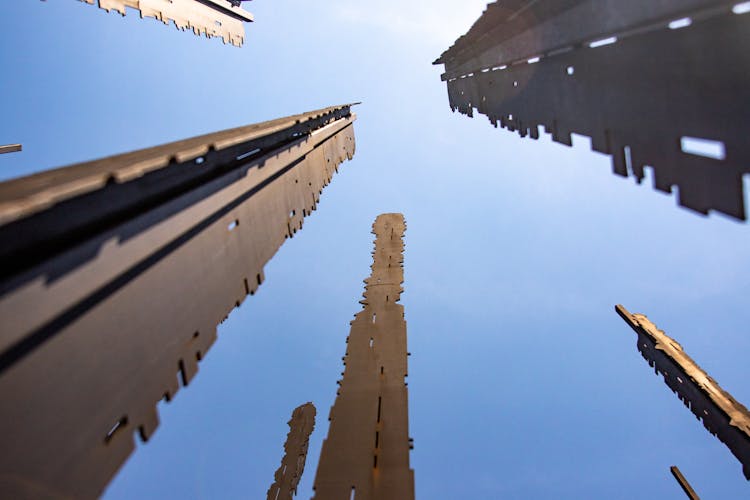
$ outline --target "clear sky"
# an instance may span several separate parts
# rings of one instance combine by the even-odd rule
[[[3,1],[0,35],[1,143],[23,142],[24,152],[0,156],[1,179],[339,103],[358,101],[357,152],[324,191],[319,208],[265,269],[266,283],[219,327],[219,339],[200,366],[198,377],[172,401],[158,405],[162,424],[150,442],[140,446],[106,491],[106,499],[221,498],[263,498],[281,459],[291,410],[311,400],[319,412],[298,497],[309,498],[345,349],[345,338],[369,271],[373,220],[381,212],[403,212],[407,218],[404,303],[409,337],[410,428],[416,444],[411,456],[419,499],[512,498],[685,498],[668,471],[676,464],[704,498],[748,498],[750,487],[730,451],[703,428],[636,351],[635,335],[614,312],[616,302],[648,316],[740,401],[750,405],[750,307],[750,233],[747,226],[717,215],[706,218],[677,207],[675,198],[612,175],[608,157],[590,151],[587,138],[576,137],[573,149],[552,143],[547,136],[536,142],[493,128],[485,118],[451,114],[440,71],[430,63],[483,12],[483,0],[348,1],[258,0],[247,4],[256,17],[241,49],[182,33],[131,12],[125,18],[73,0]]]

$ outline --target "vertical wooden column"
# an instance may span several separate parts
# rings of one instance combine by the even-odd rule
[[[291,500],[296,493],[298,484],[303,474],[308,450],[309,438],[315,425],[316,408],[309,402],[298,407],[293,411],[292,416],[288,424],[290,428],[284,447],[285,453],[280,465],[274,475],[274,481],[267,493],[267,500]]]
[[[365,280],[363,307],[352,322],[344,361],[345,367],[336,400],[329,416],[330,424],[328,436],[323,444],[314,487],[316,499],[393,499],[408,500],[414,498],[414,476],[409,464],[410,439],[408,431],[407,350],[406,325],[403,306],[399,304],[403,280],[403,238],[405,223],[402,214],[384,214],[377,217],[372,230],[376,236],[371,276]]]

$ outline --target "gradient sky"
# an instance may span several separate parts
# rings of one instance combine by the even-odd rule
[[[612,175],[608,157],[590,151],[588,138],[576,137],[573,149],[552,143],[546,135],[537,142],[492,127],[484,117],[469,118],[450,112],[445,86],[431,62],[483,12],[482,0],[350,1],[257,0],[247,5],[256,17],[241,49],[182,33],[131,12],[124,18],[72,0],[3,1],[0,35],[1,143],[22,142],[24,152],[0,156],[0,180],[329,105],[357,101],[357,152],[323,193],[321,203],[294,239],[287,241],[265,270],[266,283],[219,327],[219,339],[203,360],[197,378],[170,403],[159,403],[161,426],[148,444],[141,444],[107,489],[105,499],[222,498],[263,498],[282,457],[289,416],[297,405],[312,400],[319,413],[298,498],[309,498],[344,352],[349,319],[357,312],[372,248],[371,223],[380,212],[403,212],[407,220],[404,303],[409,337],[410,429],[416,444],[411,457],[419,499],[512,498],[685,498],[668,470],[676,464],[704,498],[748,498],[750,488],[736,459],[688,411],[636,351],[636,336],[614,312],[616,302],[648,316],[740,401],[749,404],[750,236],[747,225],[716,215],[707,218],[677,207],[676,198]]]

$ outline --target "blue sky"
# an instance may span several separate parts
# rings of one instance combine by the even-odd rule
[[[546,137],[534,142],[494,128],[482,116],[472,119],[450,112],[445,86],[431,62],[483,12],[484,1],[253,1],[247,7],[256,15],[241,50],[190,35],[130,13],[124,18],[72,0],[5,2],[0,20],[0,97],[5,120],[0,123],[0,143],[23,142],[24,152],[0,156],[1,179],[339,103],[359,101],[356,157],[343,165],[302,230],[282,248],[265,270],[267,282],[219,328],[219,340],[203,360],[198,377],[172,401],[158,405],[162,424],[152,440],[138,449],[108,488],[105,498],[263,498],[281,459],[290,413],[301,403],[313,401],[319,412],[298,497],[309,498],[352,315],[358,311],[363,279],[369,274],[372,220],[381,212],[403,212],[407,219],[404,304],[408,323],[410,418],[417,497],[425,499],[501,498],[684,498],[668,470],[675,463],[705,498],[745,498],[750,490],[733,455],[700,424],[637,354],[634,334],[613,311],[614,303],[646,314],[740,401],[750,405],[749,335],[750,237],[747,226],[716,215],[706,218],[677,207],[675,198],[611,175],[608,157],[589,151],[587,138],[576,137],[573,149],[555,144]]]

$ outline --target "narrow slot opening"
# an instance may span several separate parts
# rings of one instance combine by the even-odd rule
[[[376,313],[373,313],[372,318],[372,323],[374,324],[376,321],[376,315],[377,317]]]
[[[633,174],[632,158],[631,153],[631,149],[628,145],[624,147],[624,152],[626,167],[628,174],[631,175]]]
[[[381,409],[382,399],[379,395],[378,400],[377,421],[379,423],[381,420]]]
[[[377,430],[375,433],[375,448],[377,449],[379,446],[379,433]]]
[[[245,277],[243,280],[244,281],[244,285],[246,293],[246,294],[250,294],[250,290],[248,281]]]
[[[124,416],[118,420],[107,433],[104,439],[105,443],[109,443],[117,432],[126,426],[128,422],[127,416]]]
[[[702,138],[683,136],[685,137],[681,137],[681,150],[685,153],[720,160],[724,160],[726,156],[725,145],[723,142]]]
[[[369,347],[372,348],[373,348],[374,341],[375,340],[371,337],[369,341]]]
[[[253,150],[240,155],[235,158],[238,160],[242,160],[251,156],[261,151],[259,150],[261,149],[257,148]]]
[[[180,376],[183,386],[187,386],[188,384],[187,374],[186,372],[185,365],[183,360],[180,360],[178,364]]]
[[[377,463],[378,459],[377,455],[374,455],[374,463],[373,467],[376,468],[377,468]]]
[[[679,29],[690,26],[692,24],[692,20],[689,16],[671,21],[668,26],[671,30]]]
[[[595,48],[599,47],[616,43],[618,41],[617,37],[608,37],[608,38],[597,40],[590,43],[589,46],[591,48]]]
[[[356,487],[352,486],[350,495],[350,499],[348,500],[355,500],[355,488]]]

